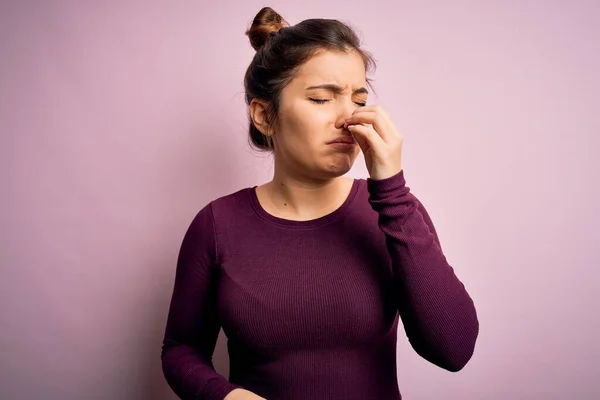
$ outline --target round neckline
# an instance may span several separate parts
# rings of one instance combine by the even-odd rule
[[[307,228],[319,227],[332,222],[345,212],[351,205],[358,192],[359,184],[359,179],[354,178],[353,181],[350,192],[342,204],[336,209],[328,214],[315,219],[307,220],[291,220],[275,216],[266,211],[260,203],[256,191],[257,186],[255,186],[248,188],[248,193],[250,197],[251,203],[256,213],[265,220],[273,224],[286,227]]]

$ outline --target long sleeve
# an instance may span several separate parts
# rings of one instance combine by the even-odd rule
[[[212,363],[212,357],[220,328],[216,307],[217,271],[214,261],[216,257],[216,245],[214,223],[210,203],[196,215],[185,234],[178,257],[173,290],[162,348],[161,355],[163,373],[170,387],[181,399],[223,400],[226,395],[239,386],[232,384],[224,377],[216,372]]]
[[[479,330],[479,324],[474,304],[461,281],[457,277],[446,259],[441,247],[439,239],[427,211],[406,185],[403,169],[397,175],[381,180],[368,179],[369,202],[374,210],[379,214],[379,226],[386,236],[386,242],[393,269],[399,310],[406,334],[412,347],[423,358],[440,367],[453,372],[461,370],[472,357]]]

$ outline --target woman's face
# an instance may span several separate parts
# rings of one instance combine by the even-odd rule
[[[356,52],[323,51],[314,56],[301,67],[295,77],[282,91],[277,122],[274,129],[275,153],[275,163],[280,168],[284,168],[287,174],[295,175],[299,174],[318,179],[328,179],[343,175],[351,169],[360,149],[358,144],[350,147],[328,144],[333,140],[340,137],[351,137],[350,132],[342,127],[345,121],[357,107],[364,106],[367,101],[366,78],[365,65],[361,56]]]

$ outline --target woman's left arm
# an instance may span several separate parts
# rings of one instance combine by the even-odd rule
[[[399,311],[408,338],[415,351],[425,359],[442,368],[453,372],[461,370],[472,357],[479,330],[479,323],[473,301],[447,261],[431,219],[423,206],[406,184],[401,162],[403,135],[397,130],[388,114],[379,106],[367,106],[356,109],[345,125],[357,142],[362,150],[370,177],[367,181],[371,206],[379,215],[379,226],[385,235],[393,270]]]
[[[404,179],[404,170],[385,180],[367,180],[370,195],[369,200],[372,207],[379,215],[379,227],[384,232],[393,270],[399,311],[407,337],[417,353],[427,360],[440,367],[453,372],[461,370],[472,356],[479,329],[477,314],[473,301],[449,264],[442,250],[438,236],[429,215],[420,201],[412,194]]]

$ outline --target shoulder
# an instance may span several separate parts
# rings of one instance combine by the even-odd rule
[[[363,178],[355,178],[355,184],[357,193],[357,197],[364,198],[369,196],[368,183],[367,179]]]
[[[195,214],[192,220],[192,225],[203,225],[205,226],[215,218],[215,214],[227,213],[228,211],[232,211],[240,207],[240,205],[248,203],[250,199],[250,193],[251,187],[248,187],[223,195],[214,198],[200,207],[199,209],[196,209]]]
[[[209,227],[217,231],[227,230],[235,226],[246,223],[253,214],[254,210],[252,194],[255,187],[246,187],[235,191],[215,197],[203,206],[197,214],[195,219],[200,219],[202,225],[205,229]]]
[[[240,209],[250,204],[253,187],[246,187],[230,193],[215,198],[206,205],[212,209],[213,214],[220,214],[224,212],[232,212]]]

